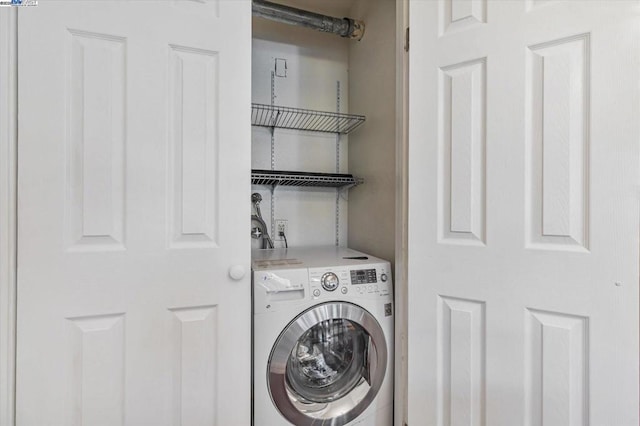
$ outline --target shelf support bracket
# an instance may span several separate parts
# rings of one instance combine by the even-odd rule
[[[340,189],[336,187],[335,214],[335,245],[339,247],[340,241]],[[341,135],[338,131],[336,134],[336,173],[340,173],[340,149]],[[341,93],[341,87],[339,79],[336,83],[336,112],[340,115]],[[339,120],[336,120],[337,122],[336,126],[339,131]]]

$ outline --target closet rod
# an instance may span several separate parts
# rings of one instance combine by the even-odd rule
[[[342,37],[354,39],[359,41],[363,38],[365,27],[364,22],[348,18],[339,18],[328,16],[283,5],[262,0],[253,0],[252,5],[252,9],[253,15],[287,24],[296,25],[331,33],[339,35]]]

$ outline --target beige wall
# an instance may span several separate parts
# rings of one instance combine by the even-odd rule
[[[395,130],[396,116],[395,110],[396,94],[396,23],[395,16],[397,3],[393,0],[356,0],[349,16],[364,21],[366,25],[365,37],[359,42],[351,42],[349,56],[349,101],[350,111],[367,116],[365,124],[349,136],[349,172],[365,179],[365,183],[349,191],[348,236],[348,246],[393,261],[395,257],[395,237],[396,179],[395,166],[396,134]]]
[[[348,155],[341,154],[342,158],[348,157],[348,164],[342,164],[341,169],[365,180],[363,185],[353,188],[344,194],[350,200],[341,204],[341,213],[348,210],[346,223],[340,226],[347,228],[346,242],[341,237],[341,244],[381,257],[393,262],[395,258],[396,162],[396,109],[396,0],[364,0],[320,2],[316,0],[278,0],[278,2],[336,16],[347,16],[364,21],[366,26],[365,37],[359,42],[344,39],[328,34],[260,19],[253,19],[253,38],[267,40],[284,45],[299,46],[295,56],[316,58],[320,52],[333,51],[332,56],[342,56],[348,66],[348,84],[343,85],[343,93],[348,92],[348,99],[343,100],[343,111],[366,116],[366,123],[347,137],[342,137],[342,146],[348,146]],[[312,244],[302,235],[309,232],[308,225],[287,210],[283,198],[276,209],[276,217],[289,220],[290,241],[294,246]],[[307,99],[294,106],[333,110],[333,105],[321,107],[315,104],[318,90],[333,93],[333,89],[321,88],[323,79],[332,80],[326,70],[316,69],[315,84],[299,87],[297,92]],[[298,208],[306,192],[295,189],[296,200],[290,206]],[[269,144],[254,144],[253,155],[255,160],[263,157],[259,151]],[[278,80],[278,101],[285,101],[283,81]],[[329,237],[334,234],[330,225],[315,227]],[[254,99],[262,84],[254,71]],[[281,198],[293,191],[278,189],[277,193]],[[333,212],[326,213],[321,216],[333,220]],[[264,208],[269,206],[267,193],[264,197]],[[334,143],[328,142],[325,147],[333,150]],[[291,67],[291,79],[297,72]],[[292,147],[305,146],[299,142]],[[288,154],[277,158],[286,160]],[[325,242],[322,238],[313,241]]]
[[[252,75],[252,102],[267,104],[271,103],[271,74],[274,69],[274,58],[286,60],[287,66],[286,77],[274,77],[274,91],[276,105],[335,112],[337,99],[337,81],[341,88],[341,111],[349,111],[348,98],[348,70],[349,40],[332,35],[308,29],[255,18],[253,22]],[[334,188],[315,188],[278,186],[273,193],[265,185],[254,185],[251,190],[262,195],[261,211],[277,248],[285,247],[284,240],[272,232],[271,219],[288,221],[287,239],[289,247],[334,245],[336,240],[336,196]],[[336,173],[336,136],[332,134],[280,129],[274,131],[274,157],[273,166],[275,170],[285,170]],[[268,128],[252,127],[252,169],[271,169],[271,134]],[[348,203],[340,198],[338,232],[340,245],[347,245],[348,213]],[[340,148],[340,171],[346,173],[348,169],[348,136],[343,136]],[[259,249],[261,240],[252,240],[252,248]]]

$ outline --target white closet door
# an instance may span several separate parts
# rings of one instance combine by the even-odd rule
[[[37,7],[24,8],[19,11],[19,136],[17,422],[20,426],[69,425],[248,425],[250,421],[250,255],[248,231],[250,180],[250,2],[246,0],[206,0],[198,1],[41,1]],[[228,274],[232,266],[239,277],[243,267],[247,274],[235,281]]]
[[[640,151],[640,8],[637,1],[473,0],[410,1],[410,8],[409,282],[408,315],[409,425],[468,426],[638,426],[639,223],[638,190]]]

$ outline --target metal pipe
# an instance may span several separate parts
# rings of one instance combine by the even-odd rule
[[[262,0],[253,0],[252,5],[253,15],[283,23],[295,25],[335,34],[339,35],[342,37],[354,39],[358,41],[363,38],[365,27],[364,22],[348,18],[338,18],[324,15],[291,7]]]

